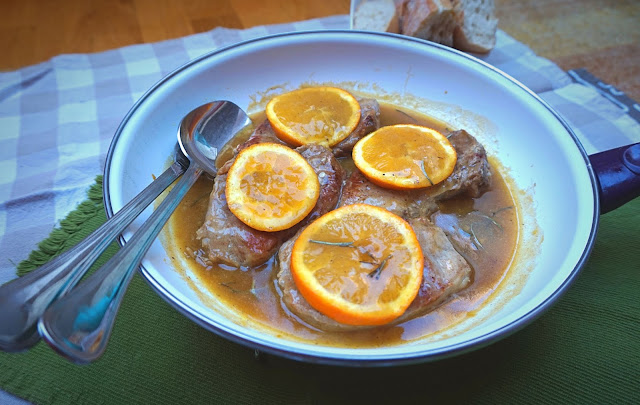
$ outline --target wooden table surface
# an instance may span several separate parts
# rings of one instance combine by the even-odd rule
[[[0,70],[11,70],[43,61],[58,54],[96,52],[132,44],[170,39],[210,30],[219,26],[231,28],[248,28],[253,26],[297,21],[349,12],[349,0],[43,0],[0,0]],[[640,100],[640,0],[495,0],[500,28],[535,51],[539,55],[550,59],[566,70],[583,67],[598,77],[624,91],[635,100]]]

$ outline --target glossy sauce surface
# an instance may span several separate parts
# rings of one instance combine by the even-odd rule
[[[213,181],[202,177],[188,193],[170,220],[171,238],[176,248],[197,278],[213,296],[249,319],[256,322],[280,335],[296,340],[312,341],[318,344],[353,347],[375,347],[399,344],[410,340],[419,339],[457,324],[483,305],[505,276],[514,256],[519,228],[514,200],[508,186],[497,169],[499,165],[490,159],[493,175],[491,188],[478,198],[456,198],[439,204],[439,210],[430,219],[442,228],[453,233],[462,240],[467,240],[472,248],[461,253],[474,269],[473,283],[427,315],[396,325],[355,332],[322,332],[306,325],[289,312],[281,301],[275,277],[274,259],[256,268],[232,268],[222,265],[207,266],[192,257],[192,253],[200,248],[199,242],[195,238],[196,230],[203,224]],[[450,132],[446,125],[429,117],[391,105],[381,104],[381,126],[403,123],[424,125],[445,133]],[[340,161],[347,171],[354,170],[353,162],[348,158]],[[264,115],[252,116],[255,123],[262,122]]]

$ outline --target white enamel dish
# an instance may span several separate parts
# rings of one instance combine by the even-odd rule
[[[175,145],[178,124],[183,116],[193,108],[209,101],[227,99],[249,111],[258,95],[268,95],[278,86],[293,89],[304,83],[347,83],[359,90],[385,93],[399,99],[428,100],[425,104],[435,116],[470,130],[501,164],[521,197],[520,217],[524,228],[519,245],[519,258],[510,270],[512,274],[493,301],[498,303],[456,329],[428,339],[382,348],[344,348],[324,346],[278,337],[229,310],[203,301],[187,279],[174,269],[161,242],[156,240],[142,264],[141,273],[157,293],[186,316],[211,331],[229,339],[269,353],[312,362],[354,365],[387,365],[433,360],[481,347],[522,328],[540,315],[568,288],[590,253],[598,223],[599,207],[597,180],[585,153],[568,126],[555,112],[532,92],[503,73],[484,63],[457,51],[420,40],[387,34],[346,31],[325,31],[283,34],[241,43],[198,58],[167,76],[142,97],[125,118],[118,129],[110,149],[105,174],[105,202],[109,215],[118,210],[164,169]],[[122,237],[127,240],[150,213],[149,208]]]

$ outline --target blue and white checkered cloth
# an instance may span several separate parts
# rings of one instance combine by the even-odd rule
[[[209,32],[157,43],[130,46],[101,53],[57,56],[46,62],[11,72],[0,73],[0,284],[14,278],[16,264],[27,258],[38,242],[46,238],[58,222],[86,198],[86,191],[103,170],[107,151],[117,126],[137,99],[162,77],[195,57],[233,43],[265,35],[298,30],[345,29],[349,27],[349,16],[334,16],[295,23],[257,27],[245,30],[217,28]],[[495,50],[481,58],[512,76],[537,93],[563,115],[572,126],[589,153],[640,141],[640,126],[625,110],[605,96],[607,92],[615,94],[615,89],[603,85],[600,89],[574,82],[571,77],[550,61],[537,56],[528,48],[499,30]]]

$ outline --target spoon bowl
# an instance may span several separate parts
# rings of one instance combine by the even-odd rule
[[[58,352],[76,363],[88,363],[100,357],[105,350],[119,306],[130,281],[148,249],[186,193],[204,171],[213,176],[217,174],[215,163],[218,151],[236,135],[251,125],[251,121],[244,111],[230,101],[216,101],[198,107],[185,116],[180,124],[178,138],[181,149],[190,159],[189,167],[181,178],[158,207],[120,251],[85,281],[68,294],[52,304],[43,315],[38,324],[38,329],[44,340]]]

